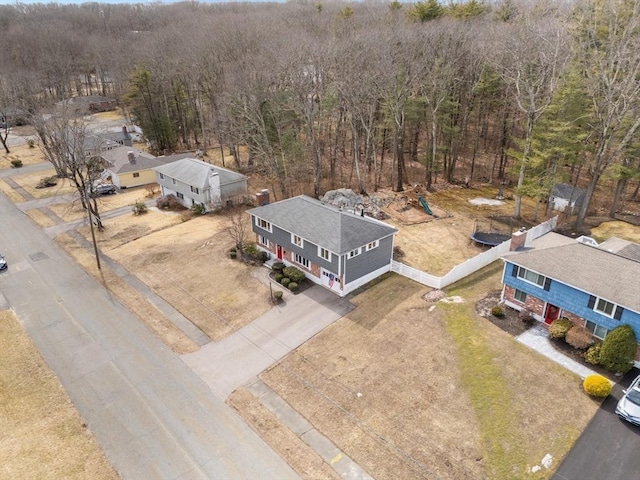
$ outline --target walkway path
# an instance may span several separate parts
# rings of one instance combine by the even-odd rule
[[[538,325],[531,328],[516,338],[521,343],[547,357],[565,368],[573,372],[581,378],[585,379],[588,375],[595,374],[596,372],[573,360],[560,352],[551,345],[548,335],[548,331],[542,325]]]

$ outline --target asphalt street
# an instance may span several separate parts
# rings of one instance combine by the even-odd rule
[[[622,389],[621,385],[616,385],[612,394],[603,403],[577,441],[558,468],[551,480],[635,480],[640,479],[640,428],[618,419],[614,412],[618,400],[622,395]],[[640,373],[636,368],[619,383],[625,387]]]
[[[32,224],[29,218],[0,194],[0,250],[8,260],[9,270],[0,274],[0,291],[14,310],[50,368],[54,371],[110,460],[123,479],[287,479],[298,477],[224,402],[216,398],[202,380],[189,369],[182,360],[159,341],[130,313],[109,296],[108,292],[69,258],[43,231]]]

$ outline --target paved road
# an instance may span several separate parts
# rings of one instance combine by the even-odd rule
[[[183,362],[152,335],[136,318],[110,297],[106,291],[62,252],[46,234],[32,224],[32,222],[0,193],[0,251],[6,254],[10,269],[0,275],[0,290],[15,311],[47,363],[59,377],[65,389],[123,479],[280,479],[297,478],[296,474],[227,406],[212,395],[210,390]]]
[[[608,397],[597,412],[572,449],[567,455],[552,478],[552,480],[635,480],[640,478],[640,428],[618,419],[614,412],[618,400],[622,394],[622,389],[621,385],[615,385],[613,394]],[[635,369],[623,379],[620,383],[626,387],[639,372]]]

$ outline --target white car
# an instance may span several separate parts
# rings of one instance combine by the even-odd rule
[[[8,268],[8,265],[4,257],[0,253],[0,271],[4,270]]]
[[[640,376],[637,376],[627,389],[622,392],[624,394],[618,403],[615,412],[619,417],[635,425],[640,426]]]

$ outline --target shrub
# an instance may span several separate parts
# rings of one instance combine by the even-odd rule
[[[57,185],[58,179],[54,176],[50,176],[52,177],[46,177],[42,178],[36,186],[37,189],[48,188]]]
[[[494,305],[491,309],[491,315],[495,316],[496,317],[501,318],[505,316],[504,310],[502,306],[498,305]]]
[[[293,292],[297,291],[299,287],[298,283],[291,281],[288,285],[289,290]]]
[[[238,248],[234,246],[232,247],[231,247],[229,251],[232,252],[237,252]]]
[[[567,333],[574,325],[568,318],[562,317],[555,320],[550,324],[549,330],[549,334],[550,338],[557,339],[564,339]]]
[[[284,287],[286,287],[291,283],[291,279],[287,277],[283,277],[280,282]]]
[[[400,246],[394,246],[393,249],[393,258],[396,259],[400,259],[404,257],[406,255]]]
[[[296,267],[291,266],[289,267],[285,267],[283,271],[284,275],[288,277],[294,282],[298,283],[298,284],[306,278],[304,272],[299,269]]]
[[[598,342],[590,346],[585,353],[584,357],[586,362],[596,365],[600,365],[600,354],[602,343]]]
[[[521,310],[518,314],[518,316],[522,322],[526,325],[530,326],[534,324],[535,320],[535,318],[532,313],[531,311],[524,309],[526,310]]]
[[[263,263],[269,260],[270,255],[268,254],[270,253],[260,250],[257,255],[257,259],[261,262]]]
[[[609,370],[618,373],[627,373],[633,366],[633,360],[635,359],[637,347],[637,341],[632,328],[628,325],[622,325],[610,331],[606,336],[602,344],[600,355],[600,364]]]
[[[163,210],[176,211],[182,211],[187,210],[186,208],[174,194],[170,194],[168,195],[161,196],[156,199],[156,205],[159,209]]]
[[[259,250],[255,244],[256,243],[250,242],[245,245],[244,249],[244,253],[252,257],[256,257],[258,255],[259,251]]]
[[[285,268],[285,264],[279,261],[276,261],[272,266],[272,270],[278,272],[282,272],[284,269]]]
[[[187,209],[181,213],[181,218],[182,222],[186,222],[192,219],[193,217],[193,213],[192,211]]]
[[[13,168],[19,168],[23,166],[23,162],[19,159],[12,159],[10,162]]]
[[[144,202],[140,201],[136,201],[132,208],[134,215],[142,215],[148,212],[148,208]]]
[[[192,211],[194,215],[204,215],[206,212],[205,206],[201,204],[193,204],[191,207],[191,211]]]
[[[603,376],[598,374],[594,374],[587,376],[583,382],[583,388],[586,393],[592,396],[600,398],[604,398],[608,396],[611,392],[612,386],[609,380]]]
[[[282,279],[285,278],[283,274],[281,273],[276,273],[274,277],[277,282],[280,283],[281,283]]]
[[[593,345],[594,341],[593,337],[590,332],[583,327],[579,326],[574,326],[566,333],[565,340],[567,343],[575,348],[580,349],[586,349],[592,345]]]
[[[28,139],[27,142],[28,147],[31,148],[35,148],[35,140],[31,139]]]
[[[237,258],[237,251],[235,250],[230,250],[229,252],[230,258],[235,259]]]
[[[283,296],[283,292],[278,290],[276,291],[274,291],[273,294],[272,299],[274,303],[278,303],[282,300]]]

